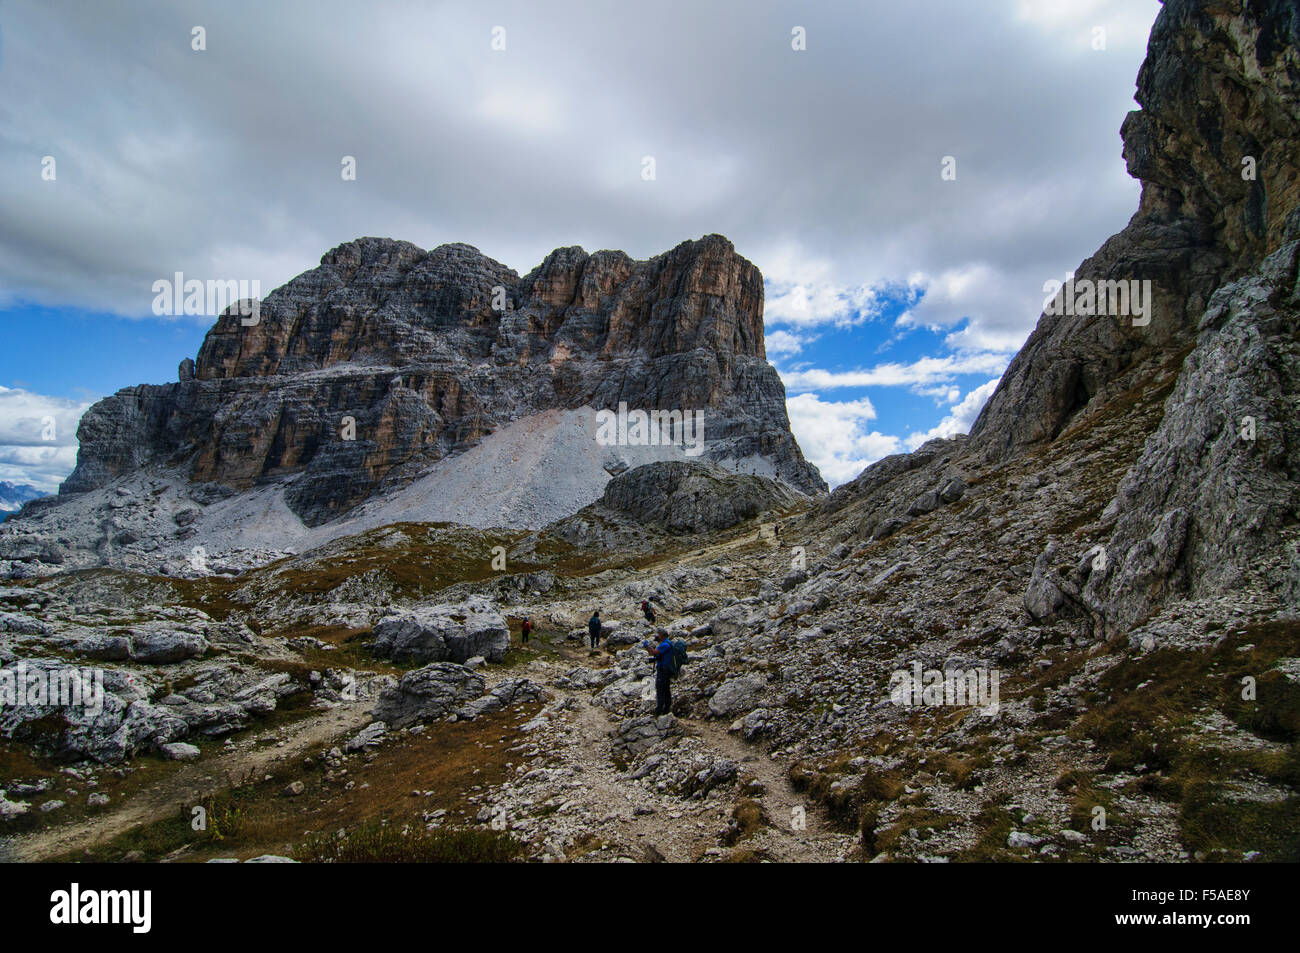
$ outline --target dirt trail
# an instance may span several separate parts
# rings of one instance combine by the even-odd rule
[[[614,725],[607,712],[591,703],[591,692],[549,687],[557,699],[572,699],[575,707],[564,714],[574,731],[555,752],[561,763],[581,767],[582,803],[596,816],[612,821],[614,838],[634,854],[652,847],[668,862],[696,862],[707,848],[718,847],[718,835],[726,828],[733,799],[683,800],[674,795],[656,795],[636,784],[611,762],[609,731]],[[763,787],[763,793],[755,798],[763,807],[768,823],[752,837],[735,846],[752,849],[773,860],[787,862],[824,862],[837,860],[843,855],[844,835],[834,832],[818,806],[804,800],[793,790],[782,766],[771,759],[762,749],[728,733],[725,723],[689,719],[679,721],[685,733],[703,743],[715,756],[729,758],[739,765],[741,776],[756,779]],[[654,813],[637,813],[637,808],[652,809]]]
[[[633,781],[612,763],[610,731],[616,724],[605,710],[592,704],[593,691],[565,689],[555,686],[555,679],[574,666],[592,667],[594,661],[586,649],[561,642],[553,646],[557,655],[537,660],[529,676],[545,684],[556,700],[571,700],[572,708],[562,713],[562,719],[575,730],[551,752],[562,764],[579,768],[583,786],[581,801],[594,817],[603,819],[601,835],[619,843],[632,857],[651,847],[670,862],[696,862],[706,849],[719,846],[718,836],[726,828],[734,802],[733,798],[697,800],[655,794]],[[793,791],[784,764],[773,761],[764,749],[728,732],[728,722],[689,718],[680,722],[685,733],[703,744],[715,758],[727,758],[738,764],[742,778],[752,778],[761,784],[764,792],[756,798],[766,814],[766,824],[758,833],[734,846],[753,850],[766,858],[787,862],[828,862],[843,858],[848,838],[831,825],[822,808]],[[649,574],[674,566],[714,564],[722,554],[762,547],[778,550],[784,541],[774,535],[770,523],[729,540],[666,559],[645,569]],[[744,559],[726,583],[729,588],[755,575]],[[603,605],[611,600],[598,598]]]
[[[232,786],[232,779],[267,773],[276,763],[302,756],[307,750],[360,729],[371,721],[372,702],[339,706],[292,725],[255,732],[232,749],[182,766],[164,779],[95,815],[71,824],[12,838],[6,845],[11,858],[20,861],[39,861],[104,842],[138,825],[150,822],[184,804],[192,804]],[[283,740],[283,746],[255,747],[270,736]]]

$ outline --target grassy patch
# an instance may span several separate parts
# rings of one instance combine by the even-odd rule
[[[752,798],[742,798],[733,805],[730,824],[722,842],[729,846],[751,837],[770,822],[760,803]]]
[[[1011,795],[1004,794],[984,804],[975,820],[976,840],[973,845],[955,855],[954,860],[966,862],[1021,861],[1021,857],[1007,848],[1007,840],[1016,823],[1016,818],[1005,806]]]
[[[1300,862],[1300,800],[1293,796],[1281,802],[1237,802],[1224,800],[1218,787],[1209,781],[1195,781],[1184,786],[1179,809],[1179,824],[1182,840],[1189,849],[1204,853],[1209,860],[1240,860],[1245,850],[1259,851],[1265,860],[1283,862]]]
[[[423,733],[395,740],[377,748],[371,761],[358,754],[344,759],[345,773],[329,773],[320,755],[334,743],[324,744],[308,761],[291,761],[255,778],[227,778],[228,787],[217,793],[173,806],[158,818],[128,830],[87,850],[52,859],[67,860],[119,861],[134,850],[146,860],[173,859],[202,860],[217,857],[246,858],[266,853],[288,854],[317,835],[336,838],[338,830],[355,831],[374,821],[424,831],[424,813],[445,809],[447,827],[466,826],[478,808],[468,799],[474,789],[501,783],[510,773],[509,765],[522,763],[523,755],[508,750],[524,740],[517,726],[534,714],[537,706],[523,706],[463,723],[430,725]],[[283,789],[295,779],[304,783],[304,794],[286,797]],[[194,807],[202,807],[207,822],[196,830]]]
[[[1117,664],[1099,679],[1101,702],[1078,719],[1072,732],[1093,740],[1106,759],[1105,771],[1137,774],[1134,791],[1177,803],[1180,838],[1189,849],[1220,855],[1219,859],[1239,859],[1245,851],[1256,850],[1267,860],[1300,860],[1300,758],[1297,754],[1297,730],[1300,726],[1300,690],[1273,668],[1280,658],[1293,656],[1300,641],[1300,622],[1278,621],[1245,627],[1227,636],[1213,649],[1198,651],[1159,649]],[[1217,744],[1198,728],[1201,720],[1218,711],[1248,733],[1289,746],[1281,751],[1262,745]],[[1229,798],[1234,786],[1263,782],[1290,789],[1291,794],[1271,802]],[[1079,813],[1090,799],[1105,805],[1103,790],[1092,788],[1076,797]],[[1243,698],[1243,679],[1255,679],[1256,698]]]
[[[863,775],[845,776],[848,755],[844,755],[818,770],[801,763],[792,764],[788,774],[789,780],[796,791],[807,794],[810,798],[824,806],[833,823],[845,830],[859,828],[864,822],[864,815],[878,811],[880,807],[897,799],[903,790],[903,781],[897,772],[869,771]]]
[[[342,834],[313,834],[294,849],[293,859],[311,863],[504,863],[522,860],[526,853],[525,846],[506,832],[468,828],[440,828],[432,830],[409,826],[403,827],[378,821],[370,821]]]
[[[950,826],[958,820],[957,816],[922,808],[909,808],[883,829],[873,833],[871,848],[874,853],[895,851],[903,838],[909,836],[909,832],[915,830],[918,835],[917,839],[919,843],[927,839],[931,832],[938,831]],[[864,827],[864,850],[867,844],[866,831]]]

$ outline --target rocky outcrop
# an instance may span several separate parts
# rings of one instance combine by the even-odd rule
[[[1155,23],[1135,96],[1143,109],[1130,113],[1123,125],[1124,153],[1130,174],[1143,182],[1141,205],[1129,224],[1075,271],[1076,281],[1150,281],[1153,300],[1146,325],[1124,315],[1043,315],[971,429],[972,441],[989,460],[1000,460],[1026,446],[1055,439],[1077,416],[1103,405],[1149,376],[1149,364],[1190,345],[1212,294],[1224,283],[1255,270],[1264,257],[1280,245],[1287,214],[1300,203],[1300,158],[1293,146],[1300,115],[1300,14],[1291,0],[1264,0],[1246,5],[1215,0],[1168,0]]]
[[[612,752],[615,759],[628,759],[636,757],[667,739],[681,733],[681,726],[671,713],[659,716],[645,715],[623,720],[618,726],[610,732]]]
[[[1001,463],[1052,443],[1087,442],[1090,427],[1173,391],[1152,423],[1132,419],[1129,426],[1149,437],[1139,459],[1127,471],[1100,522],[1109,538],[1098,540],[1100,556],[1060,567],[1045,551],[1030,579],[1023,606],[1036,621],[1083,609],[1106,631],[1122,630],[1142,620],[1175,595],[1215,596],[1253,580],[1270,589],[1283,588],[1289,562],[1284,549],[1297,519],[1295,397],[1300,380],[1296,351],[1296,239],[1300,239],[1300,160],[1293,146],[1300,128],[1300,9],[1280,0],[1241,5],[1210,0],[1169,0],[1156,20],[1136,96],[1143,109],[1129,114],[1122,128],[1127,169],[1144,184],[1140,206],[1129,225],[1076,270],[1075,281],[1151,281],[1149,315],[1045,313],[971,430],[968,452],[976,461]],[[897,483],[881,466],[879,483]]]
[[[463,664],[476,655],[494,663],[502,661],[509,647],[509,630],[505,620],[493,604],[485,599],[476,597],[461,603],[424,606],[380,620],[373,628],[374,642],[372,651],[378,656],[401,662],[422,663],[447,661]]]
[[[392,729],[401,729],[417,723],[443,717],[453,712],[460,704],[477,698],[484,693],[484,679],[465,666],[449,662],[438,662],[404,674],[396,686],[385,690],[379,695],[374,708],[374,718]]]
[[[754,675],[743,675],[727,679],[719,686],[709,702],[709,713],[716,717],[731,717],[748,711],[758,706],[765,682],[762,677]]]
[[[957,502],[967,492],[963,456],[968,450],[966,436],[960,435],[953,438],[931,440],[911,453],[891,455],[870,466],[852,481],[837,488],[819,507],[821,514],[834,515],[852,507],[857,514],[841,528],[840,538],[887,539],[919,517]]]
[[[610,480],[598,505],[643,525],[653,525],[675,534],[692,534],[728,528],[766,512],[792,506],[801,498],[779,482],[758,476],[734,474],[716,466],[673,462],[643,465]]]
[[[504,679],[486,694],[457,710],[456,714],[458,719],[471,721],[483,715],[498,711],[509,706],[541,701],[545,696],[545,691],[540,685],[526,678]]]
[[[802,456],[789,431],[782,383],[765,359],[762,321],[763,287],[760,272],[716,234],[639,263],[620,253],[559,249],[524,278],[465,244],[444,245],[427,252],[409,243],[368,237],[339,246],[322,257],[321,264],[266,296],[256,323],[231,308],[210,330],[192,367],[183,365],[177,383],[130,387],[95,405],[81,419],[77,468],[60,490],[65,495],[91,490],[152,462],[182,467],[192,481],[242,491],[268,479],[287,478],[286,502],[307,524],[318,525],[344,513],[387,483],[403,485],[424,466],[466,450],[508,420],[554,408],[699,410],[705,412],[704,459],[760,467],[804,492],[822,492],[826,484]]]
[[[245,666],[212,667],[197,671],[190,686],[167,695],[158,691],[163,685],[133,670],[114,668],[102,669],[102,689],[87,686],[77,704],[61,704],[45,697],[35,704],[29,694],[26,704],[7,705],[0,709],[0,737],[24,741],[56,758],[67,760],[87,759],[101,763],[118,763],[142,751],[161,750],[184,737],[221,737],[246,726],[249,721],[275,711],[280,700],[304,689],[285,673],[269,674]],[[67,664],[55,659],[29,658],[21,662],[30,682],[67,678]],[[165,748],[170,758],[185,750],[174,746]],[[7,674],[12,676],[18,666],[11,665]]]
[[[515,549],[515,557],[526,557],[548,540],[558,540],[585,548],[608,551],[641,552],[662,544],[665,535],[680,536],[713,532],[734,527],[745,521],[801,504],[806,498],[779,481],[752,474],[736,474],[716,465],[673,461],[643,465],[624,472],[609,481],[600,500],[550,525]]]
[[[1291,565],[1283,546],[1300,522],[1300,419],[1295,412],[1300,385],[1300,241],[1291,241],[1266,259],[1258,272],[1217,291],[1201,321],[1197,346],[1185,361],[1159,427],[1147,442],[1140,459],[1122,479],[1112,507],[1118,519],[1106,549],[1105,567],[1092,573],[1084,593],[1088,605],[1113,628],[1132,625],[1172,592],[1211,597],[1235,590],[1254,577],[1280,587]]]

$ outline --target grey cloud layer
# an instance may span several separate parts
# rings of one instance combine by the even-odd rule
[[[1104,3],[1075,23],[1022,17],[1035,3],[805,4],[733,2],[425,4],[140,2],[71,8],[25,1],[5,3],[1,130],[5,223],[0,242],[0,278],[11,293],[147,313],[151,279],[174,271],[256,277],[269,288],[314,263],[326,246],[364,234],[395,235],[427,245],[464,239],[522,271],[558,244],[578,242],[647,256],[709,230],[726,233],[775,280],[797,280],[801,258],[828,263],[822,279],[846,286],[985,263],[1033,302],[1043,281],[1075,263],[1128,217],[1136,189],[1123,179],[1118,133],[1149,23],[1127,11],[1144,3]],[[1112,23],[1105,53],[1083,47],[1089,22]],[[1035,314],[1006,314],[981,316],[991,328],[1024,330]],[[958,181],[940,182],[939,160],[948,153],[958,158]],[[343,154],[357,156],[359,180],[342,182],[339,162]],[[39,181],[40,156],[58,159],[58,182]],[[641,180],[641,156],[656,156],[658,181]],[[789,49],[794,24],[807,29],[807,52]],[[195,23],[207,29],[207,52],[189,49]],[[506,27],[506,51],[489,49],[492,26]]]
[[[567,0],[551,3],[157,2],[69,5],[5,0],[0,12],[0,296],[148,315],[154,279],[172,276],[259,279],[266,291],[314,264],[326,248],[364,234],[395,236],[425,245],[464,240],[523,272],[560,244],[621,248],[640,258],[708,232],[723,232],[769,277],[773,315],[796,333],[780,342],[793,354],[811,325],[834,318],[835,302],[870,301],[866,287],[910,282],[932,292],[907,320],[944,329],[972,316],[972,327],[949,342],[957,350],[1008,352],[1028,333],[1038,315],[1044,280],[1060,277],[1122,225],[1136,205],[1137,185],[1125,178],[1118,133],[1157,4],[1152,0],[879,3],[662,0],[638,5]],[[801,294],[818,304],[808,321],[791,321],[782,308]],[[945,154],[958,160],[958,180],[941,182],[938,165]],[[339,177],[343,155],[357,157],[357,182]],[[57,159],[57,182],[40,181],[40,160]],[[1089,49],[1090,30],[1107,28],[1107,50]],[[206,28],[206,52],[189,46],[194,25]],[[807,30],[806,52],[789,47],[796,24]],[[644,155],[655,156],[657,180],[640,178]],[[506,51],[489,48],[496,25],[506,27]]]

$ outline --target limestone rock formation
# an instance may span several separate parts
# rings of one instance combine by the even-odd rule
[[[60,490],[64,495],[91,490],[151,462],[186,466],[191,480],[242,491],[270,478],[293,475],[285,501],[310,526],[335,518],[372,494],[386,480],[405,483],[420,467],[462,451],[513,418],[556,408],[704,410],[706,460],[755,463],[806,493],[826,488],[789,433],[782,383],[764,357],[761,274],[721,236],[711,235],[641,263],[621,253],[558,249],[524,278],[463,243],[426,251],[406,242],[364,237],[325,253],[319,266],[272,292],[262,301],[256,324],[232,307],[210,330],[192,367],[183,364],[177,383],[130,387],[95,405],[81,420],[78,466]]]
[[[1300,204],[1300,155],[1294,145],[1300,109],[1300,14],[1291,0],[1265,0],[1252,4],[1170,0],[1156,19],[1135,97],[1142,107],[1123,122],[1124,154],[1130,174],[1143,182],[1141,205],[1129,224],[1076,270],[1076,281],[1152,281],[1153,302],[1148,324],[1135,326],[1132,317],[1111,314],[1043,316],[973,426],[970,435],[988,459],[1003,459],[1018,448],[1055,439],[1075,417],[1134,386],[1165,354],[1190,346],[1212,294],[1223,284],[1253,271],[1281,242],[1286,216]]]
[[[502,661],[509,646],[509,630],[504,619],[493,605],[480,597],[460,603],[425,606],[382,619],[373,627],[375,655],[399,662],[426,663],[448,661],[462,664],[477,655],[494,662]]]
[[[610,480],[599,503],[603,508],[625,515],[637,523],[661,526],[671,533],[698,533],[728,528],[762,513],[790,506],[799,501],[799,497],[782,484],[762,477],[732,474],[716,466],[674,462],[644,465]]]
[[[1292,561],[1283,547],[1300,532],[1300,417],[1296,414],[1300,389],[1300,241],[1291,241],[1266,259],[1258,272],[1218,290],[1203,317],[1196,347],[1187,357],[1160,426],[1147,442],[1142,455],[1121,481],[1114,504],[1119,521],[1106,547],[1110,555],[1103,569],[1091,573],[1085,595],[1089,605],[1113,626],[1130,625],[1145,616],[1166,594],[1183,592],[1206,597],[1231,592],[1255,575],[1280,588]]]
[[[716,465],[673,461],[645,465],[628,470],[609,481],[601,498],[573,515],[548,526],[543,534],[532,537],[514,551],[516,556],[527,556],[545,537],[553,537],[581,547],[624,552],[643,551],[663,541],[663,537],[707,533],[727,529],[770,512],[780,511],[803,502],[805,498],[784,484],[762,476],[732,473]]]
[[[450,662],[437,662],[409,672],[402,676],[397,686],[384,690],[374,705],[374,718],[395,729],[407,727],[418,722],[443,717],[460,704],[482,696],[485,684],[483,678],[464,666]]]
[[[710,464],[627,466],[599,501],[535,534],[410,524],[354,534],[237,579],[111,570],[54,574],[0,590],[0,675],[20,662],[45,671],[82,658],[105,660],[103,710],[57,722],[48,704],[0,705],[0,737],[81,763],[65,774],[0,776],[0,824],[22,824],[67,807],[66,777],[108,789],[116,775],[95,766],[241,732],[290,696],[340,723],[338,747],[311,761],[308,785],[329,784],[350,804],[384,791],[382,751],[460,736],[510,769],[460,774],[474,824],[503,819],[535,859],[620,858],[822,860],[1288,861],[1300,856],[1296,820],[1300,622],[1300,209],[1277,221],[1294,184],[1262,171],[1262,200],[1232,178],[1234,148],[1257,145],[1273,164],[1300,138],[1295,92],[1295,5],[1262,0],[1167,0],[1141,81],[1145,117],[1126,124],[1126,147],[1146,178],[1143,211],[1084,268],[1151,274],[1161,287],[1151,326],[1045,316],[972,436],[938,440],[881,461],[825,499],[798,497],[764,477],[719,473]],[[354,642],[389,617],[393,639],[438,652],[481,621],[532,619],[537,627],[522,667],[439,661],[397,677],[368,672]],[[529,293],[542,309],[606,292],[573,274],[582,252],[562,249],[532,278]],[[654,634],[686,640],[691,658],[673,685],[673,714],[655,718],[652,662],[635,637]],[[155,487],[121,478],[106,494],[102,529],[116,541],[137,531],[127,517]],[[73,525],[39,538],[2,532],[28,555],[21,567],[76,563]],[[179,539],[228,502],[215,495],[164,514]],[[771,537],[722,525],[748,512],[778,508],[782,532]],[[637,267],[603,252],[591,272],[617,288]],[[427,791],[411,791],[411,823],[442,824]],[[597,607],[614,643],[586,650],[585,623]],[[263,349],[290,368],[306,358],[278,345]],[[202,654],[154,665],[176,642]],[[485,569],[498,542],[509,550],[509,568]],[[241,387],[258,378],[195,378],[203,385]],[[505,452],[476,472],[504,472],[514,459]],[[79,511],[68,501],[32,505],[38,513]],[[230,755],[203,749],[213,775]],[[234,369],[246,358],[236,348],[216,363]],[[656,628],[640,616],[642,599],[657,607]]]

